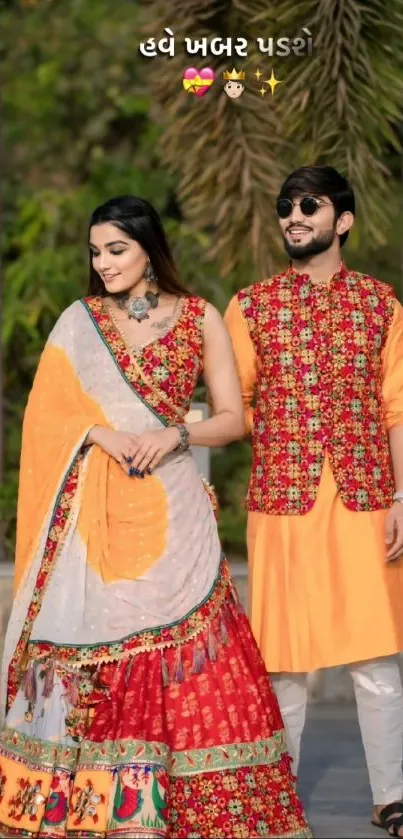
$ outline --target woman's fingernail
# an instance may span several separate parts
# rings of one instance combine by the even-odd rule
[[[147,468],[146,470],[146,474],[151,475],[152,473],[152,472],[151,468]]]
[[[134,467],[130,467],[129,472],[129,476],[132,477],[135,475],[136,475],[137,471]]]

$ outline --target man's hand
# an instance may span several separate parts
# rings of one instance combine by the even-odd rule
[[[399,502],[395,502],[390,509],[386,517],[385,530],[385,534],[387,550],[386,561],[389,562],[396,560],[403,555],[403,504]]]

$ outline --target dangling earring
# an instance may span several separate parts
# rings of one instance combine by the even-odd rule
[[[155,273],[151,264],[149,260],[148,262],[145,270],[144,277],[145,281],[149,284],[156,283],[157,279]]]

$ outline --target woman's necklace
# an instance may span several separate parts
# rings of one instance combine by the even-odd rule
[[[118,307],[127,311],[129,319],[135,319],[138,323],[149,318],[148,310],[157,308],[159,303],[159,292],[155,293],[151,291],[147,291],[143,297],[131,297],[129,293],[127,293],[116,295],[116,300]]]

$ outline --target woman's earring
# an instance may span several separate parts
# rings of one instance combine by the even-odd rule
[[[144,276],[145,281],[150,284],[154,282],[155,284],[156,282],[156,276],[151,264],[150,261],[147,264],[145,271]]]

